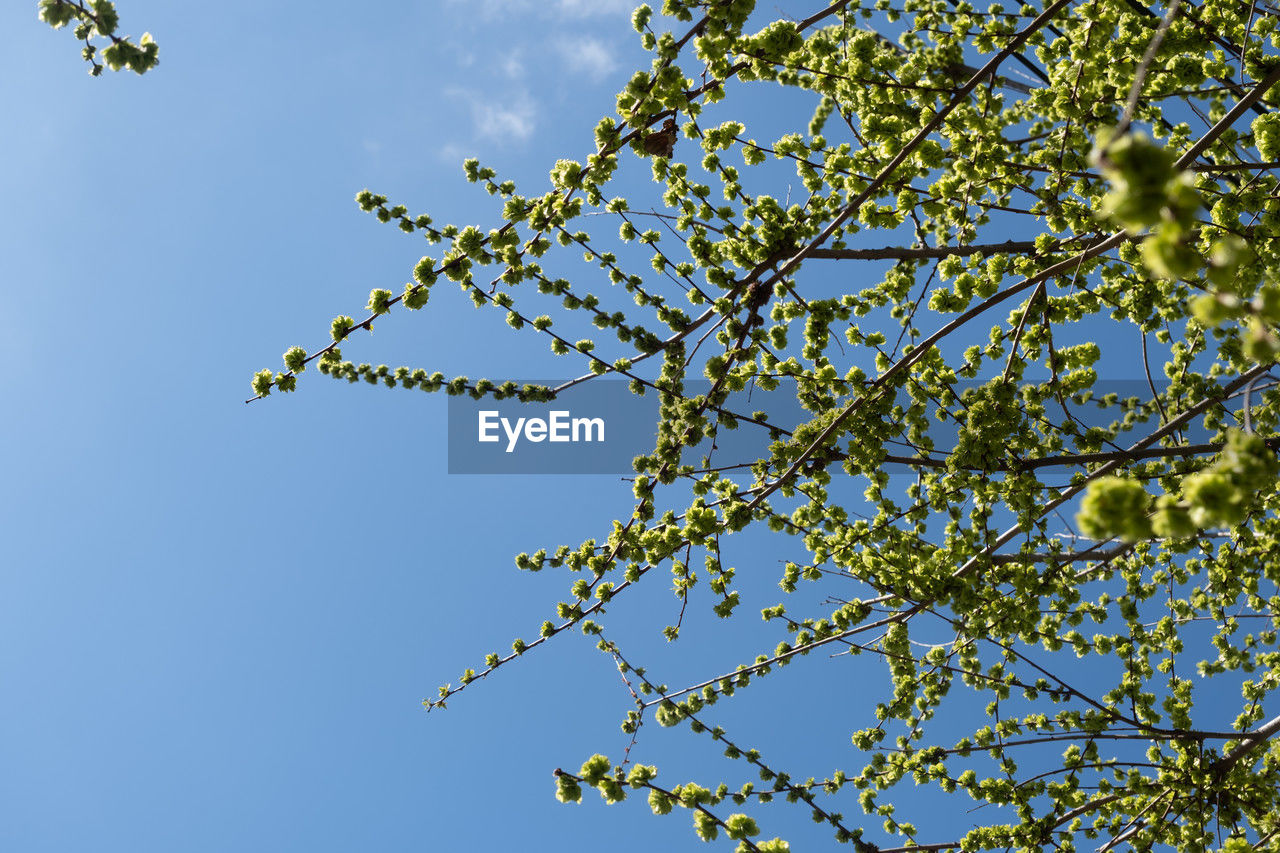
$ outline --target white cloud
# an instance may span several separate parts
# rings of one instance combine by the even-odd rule
[[[450,6],[460,6],[470,15],[478,15],[485,20],[504,20],[516,15],[524,13],[532,8],[531,0],[450,0]]]
[[[601,78],[614,70],[617,64],[613,54],[604,43],[597,39],[583,36],[572,40],[564,39],[557,41],[556,48],[571,71],[586,72],[594,78]]]
[[[458,87],[448,87],[443,91],[447,96],[465,101],[470,107],[476,135],[503,141],[524,141],[532,135],[536,124],[536,112],[537,102],[526,92],[519,92],[513,95],[510,100],[504,102],[473,89]]]
[[[458,144],[453,142],[448,142],[440,148],[437,154],[440,160],[454,164],[461,164],[467,157],[471,156],[469,150]]]
[[[488,137],[504,141],[524,141],[532,135],[535,124],[535,112],[533,103],[528,97],[523,97],[508,105],[473,101],[472,112],[477,132],[481,137]]]
[[[584,17],[617,14],[629,14],[636,6],[640,5],[641,0],[556,0],[556,10],[565,17]]]
[[[515,16],[537,11],[563,19],[597,17],[612,15],[628,16],[643,0],[555,0],[551,3],[541,2],[536,3],[531,0],[448,0],[451,6],[462,7],[470,14],[478,14],[484,20],[509,20]]]
[[[515,48],[507,58],[502,61],[501,66],[503,73],[508,77],[512,79],[517,79],[524,75],[525,71],[525,67],[521,58],[522,51]]]

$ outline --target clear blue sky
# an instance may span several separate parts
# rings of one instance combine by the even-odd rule
[[[428,716],[420,701],[519,635],[531,639],[569,584],[561,575],[517,573],[512,555],[607,534],[610,520],[630,512],[630,488],[615,476],[447,476],[445,397],[333,382],[308,371],[298,393],[245,406],[250,377],[294,344],[316,349],[336,313],[358,315],[372,286],[399,291],[426,245],[360,212],[352,197],[365,186],[443,222],[495,224],[495,202],[462,178],[461,159],[475,155],[534,194],[558,156],[586,156],[596,119],[612,111],[615,92],[645,59],[628,24],[630,0],[396,4],[119,1],[124,33],[154,33],[162,63],[142,78],[127,72],[90,79],[72,36],[36,21],[36,0],[11,0],[0,8],[3,51],[0,266],[3,505],[0,509],[0,848],[7,851],[474,850],[701,849],[685,813],[656,819],[642,801],[606,809],[592,792],[575,808],[555,802],[552,769],[573,768],[598,749],[617,759],[629,740],[617,730],[630,702],[612,664],[579,635],[566,636]],[[753,691],[753,705],[725,708],[723,719],[747,746],[778,745],[780,765],[803,778],[854,764],[847,732],[866,723],[866,677],[883,680],[882,664],[826,662],[822,680],[805,660]],[[531,335],[512,335],[495,312],[476,312],[454,286],[441,282],[424,312],[392,316],[344,349],[349,358],[494,378],[575,375]],[[679,611],[661,579],[614,609],[622,634],[644,644],[647,663],[673,684],[749,662],[760,649],[694,615],[683,646],[668,649],[655,635]],[[693,776],[715,752],[704,738],[648,727],[632,759],[663,765],[662,782],[740,780],[731,766]],[[777,544],[753,544],[759,579],[743,578],[748,611],[777,602]],[[799,813],[764,830],[825,846],[831,835]]]

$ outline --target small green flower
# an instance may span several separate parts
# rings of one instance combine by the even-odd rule
[[[578,775],[587,784],[594,786],[604,779],[611,769],[611,764],[607,756],[600,754],[595,754],[582,765]]]
[[[556,778],[557,780],[557,791],[556,796],[559,801],[563,803],[577,803],[581,802],[582,796],[582,791],[581,787],[577,781],[567,774],[559,773]]]
[[[370,293],[367,308],[372,312],[376,314],[383,314],[389,312],[389,304],[393,295],[391,291],[383,289],[373,289]]]
[[[1151,522],[1147,515],[1152,498],[1138,482],[1119,477],[1102,477],[1091,483],[1082,501],[1077,521],[1085,535],[1097,539],[1108,539],[1117,536],[1132,541],[1148,538],[1152,535]]]
[[[725,821],[726,831],[731,839],[740,840],[759,834],[760,830],[755,820],[747,815],[741,813],[730,815]]]
[[[663,792],[656,790],[651,790],[648,798],[651,809],[655,815],[664,815],[668,814],[673,810],[674,802],[673,798]]]
[[[1152,529],[1156,536],[1172,539],[1183,539],[1196,534],[1196,526],[1192,521],[1190,511],[1176,498],[1169,495],[1163,495],[1156,499],[1155,511],[1152,517]]]
[[[355,325],[354,319],[348,316],[343,315],[336,318],[332,321],[331,328],[331,337],[336,342],[340,342],[346,338]]]
[[[703,841],[708,842],[715,840],[718,835],[718,827],[715,818],[705,812],[699,810],[694,812],[694,824],[695,832]]]
[[[1190,518],[1197,527],[1208,527],[1216,525],[1233,525],[1239,523],[1245,515],[1241,491],[1228,474],[1211,468],[1188,476],[1183,481],[1183,494],[1190,506]]]
[[[252,387],[256,396],[266,396],[270,394],[273,383],[273,372],[267,368],[253,375]]]
[[[301,346],[293,346],[283,354],[283,360],[285,365],[288,370],[296,373],[304,371],[307,357],[306,351]]]

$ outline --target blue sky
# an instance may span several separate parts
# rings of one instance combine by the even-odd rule
[[[580,807],[555,802],[552,769],[575,769],[596,750],[618,758],[629,741],[617,728],[631,703],[612,663],[581,636],[567,635],[427,715],[420,701],[518,636],[532,638],[570,583],[562,576],[516,572],[514,554],[600,536],[633,505],[629,486],[616,476],[449,476],[445,397],[334,382],[307,371],[297,393],[244,406],[251,376],[293,345],[320,347],[335,314],[360,315],[370,288],[400,289],[427,245],[360,212],[352,197],[365,187],[446,223],[495,225],[499,206],[462,177],[461,159],[475,155],[533,195],[557,158],[591,151],[593,128],[631,72],[648,64],[628,23],[631,1],[589,0],[276,5],[242,2],[197,5],[121,0],[122,31],[156,36],[162,63],[148,74],[87,75],[73,38],[36,21],[35,0],[0,7],[0,30],[12,36],[3,54],[0,287],[4,473],[0,580],[0,849],[19,851],[548,849],[701,849],[685,813],[656,819],[642,801],[606,809],[591,792]],[[847,733],[865,723],[869,682],[883,687],[883,664],[802,660],[720,711],[729,732],[801,778],[855,764]],[[393,315],[343,349],[350,359],[492,378],[558,377],[581,373],[442,282],[425,311]],[[702,606],[675,647],[657,635],[680,611],[661,578],[610,609],[617,636],[643,651],[642,663],[673,685],[749,662],[759,650],[751,616],[720,625]],[[631,758],[663,767],[660,782],[743,780],[702,738],[648,726]],[[739,574],[747,611],[778,602],[778,561],[795,553],[766,535],[737,544],[763,572]],[[831,833],[784,808],[759,812],[766,836],[826,845]],[[762,125],[780,119],[767,95],[749,108]],[[645,191],[648,165],[640,162],[625,186]]]
[[[551,770],[627,746],[618,728],[629,701],[612,663],[571,635],[428,716],[419,702],[519,634],[530,638],[568,586],[564,578],[516,572],[512,555],[600,534],[631,506],[630,488],[615,477],[447,477],[444,398],[305,377],[298,394],[245,406],[250,377],[291,345],[318,346],[335,314],[359,312],[371,287],[400,288],[425,247],[362,213],[351,199],[365,186],[444,221],[493,223],[494,202],[462,178],[461,159],[474,155],[538,192],[557,156],[586,154],[594,125],[642,55],[628,24],[629,2],[346,4],[267,7],[242,1],[199,6],[136,0],[120,3],[123,32],[155,34],[162,63],[150,73],[88,76],[72,36],[37,22],[35,0],[3,4],[3,198],[0,296],[8,326],[2,338],[5,557],[0,563],[0,848],[13,851],[543,849],[645,849],[665,839],[677,850],[697,846],[686,814],[654,819],[641,801],[606,810],[593,795],[579,808],[555,802]],[[565,365],[443,285],[425,312],[387,321],[347,351],[350,357],[480,376],[565,375]],[[691,735],[664,742],[655,728],[633,758],[690,766]],[[657,588],[633,607],[666,609],[648,638],[675,615],[673,598]],[[745,656],[727,640],[693,636],[731,668]],[[656,666],[681,660],[655,642]],[[836,765],[824,757],[809,772],[823,775]],[[768,716],[745,717],[767,734]]]

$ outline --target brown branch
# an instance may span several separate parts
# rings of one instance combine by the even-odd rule
[[[1208,147],[1214,141],[1237,120],[1271,88],[1280,80],[1280,64],[1276,67],[1200,138],[1201,139],[1179,158],[1175,165],[1179,169],[1187,169]]]
[[[1120,555],[1132,549],[1132,545],[1126,544],[1107,550],[1098,550],[1097,546],[1083,551],[1066,553],[1008,554],[994,555],[991,560],[995,564],[1003,564],[1032,562],[1041,563],[1063,563],[1090,560],[1107,560]]]
[[[1037,247],[1035,241],[1008,241],[1002,243],[971,245],[932,247],[888,247],[868,249],[816,249],[807,256],[812,259],[831,259],[892,260],[942,258],[958,255],[966,256],[979,253],[985,255],[1000,253],[1013,253],[1034,252]]]
[[[1131,461],[1140,459],[1159,458],[1174,456],[1191,456],[1220,451],[1225,446],[1220,441],[1200,444],[1076,454],[1068,454],[1022,460],[1008,464],[1001,463],[981,468],[967,467],[962,470],[996,472],[1029,470],[1043,467],[1103,463],[1119,460]],[[886,455],[884,461],[898,464],[936,468],[948,468],[947,460],[928,457],[911,457],[895,455]],[[1280,438],[1263,439],[1271,449],[1280,449]]]
[[[1280,731],[1280,716],[1277,716],[1245,736],[1239,745],[1212,765],[1213,772],[1219,775],[1225,774],[1248,753]]]

